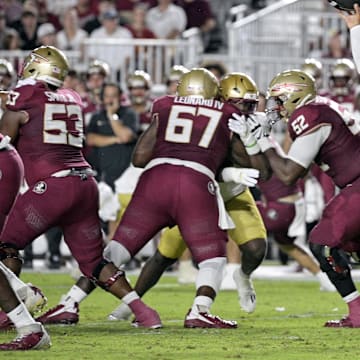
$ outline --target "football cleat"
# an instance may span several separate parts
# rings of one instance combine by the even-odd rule
[[[77,324],[79,320],[79,307],[77,303],[75,303],[74,308],[70,309],[62,304],[57,305],[42,315],[35,319],[40,323],[48,325],[55,324],[70,325]]]
[[[14,325],[10,319],[4,311],[0,311],[0,331],[6,331],[10,330],[14,328]]]
[[[128,305],[124,304],[126,303],[121,303],[118,307],[114,309],[112,313],[108,315],[108,320],[113,321],[120,321],[129,320],[132,314],[132,312]]]
[[[40,289],[33,285],[29,283],[26,292],[25,298],[23,299],[22,299],[25,305],[28,310],[32,315],[36,313],[41,311],[47,303],[47,299]]]
[[[212,315],[206,312],[200,312],[196,314],[191,313],[191,308],[185,318],[184,327],[187,328],[215,328],[232,329],[237,328],[237,322],[233,321],[225,320],[217,316]]]
[[[36,323],[34,324],[28,325],[18,329],[19,335],[12,341],[8,343],[4,343],[0,344],[0,350],[9,351],[19,350],[21,351],[34,349],[32,350],[48,349],[51,345],[51,341],[49,335],[41,324]]]
[[[240,270],[234,271],[233,276],[234,281],[235,281],[238,292],[239,298],[239,302],[240,306],[245,312],[250,313],[254,312],[256,305],[256,295],[254,287],[251,278],[248,276],[245,277],[240,275]]]
[[[325,327],[338,328],[360,328],[360,324],[357,325],[353,324],[353,323],[349,317],[350,316],[346,316],[339,320],[331,320],[327,321],[324,325]]]
[[[136,317],[131,324],[133,326],[138,328],[139,327],[155,329],[162,328],[162,323],[160,318],[157,312],[151,308],[147,306],[145,306],[144,310],[136,316]]]

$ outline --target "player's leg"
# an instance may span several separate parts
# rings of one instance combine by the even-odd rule
[[[314,255],[320,263],[321,270],[325,272],[338,291],[344,301],[348,306],[348,314],[343,320],[329,321],[324,326],[335,327],[360,327],[360,295],[356,288],[351,275],[351,270],[346,259],[341,250],[350,251],[356,251],[360,250],[359,238],[360,234],[360,221],[359,223],[360,204],[358,200],[358,195],[360,191],[360,181],[353,183],[351,187],[346,187],[328,203],[324,210],[323,215],[320,221],[310,234],[310,248]]]
[[[39,323],[35,321],[28,311],[25,305],[20,301],[15,293],[12,289],[3,270],[7,271],[6,267],[0,262],[0,306],[7,315],[9,319],[9,323],[15,327],[18,333],[18,335],[12,342],[0,344],[0,350],[6,350],[4,351],[15,350],[46,349],[51,346],[50,338],[43,326]]]
[[[309,253],[294,242],[295,239],[289,237],[285,234],[274,233],[274,238],[277,243],[282,251],[287,254],[294,259],[302,268],[306,269],[315,276],[318,280],[320,284],[320,290],[323,291],[332,292],[337,291],[333,285],[329,280],[325,273],[321,271],[320,266]]]
[[[176,201],[175,219],[187,245],[191,252],[194,260],[199,266],[198,275],[196,281],[196,294],[192,305],[185,319],[184,326],[188,328],[198,327],[209,328],[237,328],[237,322],[223,320],[219,317],[210,314],[210,309],[220,288],[221,281],[226,261],[226,251],[227,233],[218,226],[219,216],[219,210],[215,194],[211,191],[212,185],[208,178],[202,175],[194,176],[193,171],[186,169],[181,169],[181,180],[178,197]]]
[[[250,275],[257,269],[262,262],[265,256],[267,247],[265,227],[254,199],[247,188],[243,193],[227,202],[226,207],[237,228],[229,230],[229,235],[237,244],[241,252],[241,265],[234,271],[233,275],[236,285],[239,297],[239,302],[242,309],[249,313],[253,312],[256,307],[256,292]]]
[[[179,230],[177,226],[170,229],[165,229],[161,237],[155,254],[147,260],[139,275],[134,288],[141,298],[150,288],[152,288],[157,283],[161,276],[168,267],[175,263],[184,251],[186,247]],[[126,304],[122,303],[112,311],[108,318],[110,320],[127,320],[131,315],[131,311]]]

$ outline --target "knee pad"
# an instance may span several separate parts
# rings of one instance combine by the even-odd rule
[[[321,270],[327,273],[330,279],[339,280],[347,276],[351,269],[346,258],[340,250],[336,248],[330,248],[327,246],[316,244],[310,243],[310,248],[312,252],[316,258],[319,262]]]
[[[18,250],[14,245],[6,243],[1,243],[0,246],[0,259],[1,261],[7,259],[12,259],[20,261],[22,263],[23,261],[21,256],[20,255]]]
[[[109,291],[109,290],[119,277],[124,276],[125,276],[125,272],[119,269],[118,269],[105,281],[101,281],[99,280],[100,274],[104,268],[106,266],[112,263],[106,260],[102,260],[93,271],[93,276],[91,280],[97,285],[104,289],[104,290]]]
[[[113,240],[111,240],[104,250],[103,253],[104,258],[109,262],[113,262],[116,267],[119,267],[124,264],[128,262],[131,258],[131,256],[128,250],[121,244]]]
[[[202,286],[209,286],[217,293],[219,290],[223,275],[224,268],[226,264],[226,257],[217,257],[212,259],[204,260],[198,264],[199,268],[198,275],[196,281],[196,289],[198,289]]]

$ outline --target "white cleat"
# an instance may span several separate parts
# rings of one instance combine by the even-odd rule
[[[331,282],[325,272],[320,271],[320,272],[316,274],[316,276],[318,279],[320,283],[320,291],[325,292],[335,292],[337,291],[335,287]]]
[[[239,298],[239,302],[240,306],[245,312],[250,313],[254,312],[256,305],[256,293],[250,276],[242,276],[239,270],[233,273],[233,277],[238,291]]]
[[[132,312],[128,305],[124,304],[126,303],[121,303],[118,307],[114,309],[112,313],[108,315],[108,320],[113,321],[122,321],[129,320],[132,314]]]

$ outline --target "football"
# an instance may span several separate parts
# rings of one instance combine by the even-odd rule
[[[329,0],[327,1],[331,4],[330,5],[340,10],[348,11],[349,12],[354,11],[353,5],[356,3],[360,4],[360,0]]]

